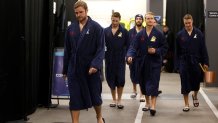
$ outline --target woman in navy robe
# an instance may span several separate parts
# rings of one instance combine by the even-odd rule
[[[164,36],[155,26],[154,28],[154,15],[152,12],[148,12],[145,16],[146,27],[136,35],[135,41],[132,42],[130,46],[127,53],[127,62],[131,64],[134,57],[140,58],[140,62],[139,63],[140,67],[139,74],[139,80],[141,89],[143,94],[144,94],[151,97],[151,102],[149,107],[151,116],[154,116],[156,112],[156,97],[158,96],[158,92],[160,77],[161,68],[162,64],[162,59],[165,54],[166,54],[168,46]]]
[[[121,16],[119,12],[114,12],[111,18],[112,24],[104,30],[105,38],[106,49],[105,56],[105,69],[106,79],[109,86],[110,87],[113,100],[111,104],[110,103],[110,107],[116,107],[116,104],[119,109],[123,109],[124,106],[123,105],[121,102],[122,95],[124,84],[125,86],[125,69],[126,65],[125,58],[127,49],[129,42],[128,32],[125,28],[120,25],[120,22]]]
[[[193,19],[191,15],[190,14],[186,14],[183,19],[184,25],[185,27],[179,32],[178,32],[176,40],[176,67],[179,71],[181,80],[181,93],[183,94],[185,106],[183,109],[184,113],[190,110],[189,105],[189,100],[188,96],[191,91],[195,92],[192,94],[193,104],[196,108],[197,107],[199,106],[199,102],[197,96],[200,86],[200,82],[202,81],[203,75],[202,71],[199,64],[201,64],[204,68],[208,69],[209,64],[209,60],[207,50],[205,43],[204,37],[200,30],[194,27],[193,26]]]
[[[104,123],[102,116],[101,109],[102,100],[101,96],[102,88],[102,84],[100,76],[100,70],[102,67],[104,55],[104,38],[103,29],[98,23],[93,20],[88,16],[87,17],[88,8],[86,3],[82,1],[75,2],[74,8],[77,21],[71,24],[68,28],[66,32],[65,43],[64,56],[64,60],[63,73],[65,80],[67,76],[68,81],[68,85],[70,96],[70,109],[72,117],[72,123],[79,123],[79,116],[80,110],[91,108],[93,105],[96,111],[97,119],[98,123]]]

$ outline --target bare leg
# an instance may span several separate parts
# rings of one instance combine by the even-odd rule
[[[156,96],[151,96],[151,109],[154,109],[155,111],[156,107]]]
[[[140,102],[145,102],[146,98],[144,94],[143,96],[141,89],[140,90]],[[148,98],[148,97],[147,96],[147,98]],[[150,104],[150,103],[149,102],[149,104]]]
[[[155,116],[156,112],[156,98],[158,97],[154,96],[151,96],[151,103],[150,114],[151,116]]]
[[[79,117],[80,111],[78,110],[74,111],[76,110],[72,111],[70,111],[71,113],[72,123],[79,123]]]
[[[137,88],[135,83],[133,83],[133,93],[130,97],[132,98],[136,98],[137,94]]]
[[[194,95],[195,99],[199,99],[197,98],[198,92],[198,91],[194,91],[193,97]]]
[[[133,83],[133,93],[137,93],[137,90],[136,85],[137,84]]]
[[[100,123],[105,123],[103,121],[101,109],[101,105],[99,106],[94,106],[94,108],[96,112],[97,122]]]
[[[199,103],[197,95],[198,95],[198,91],[194,91],[194,93],[192,95],[193,103],[194,107],[198,107],[199,105]]]
[[[114,90],[111,89],[111,91],[113,102],[114,103],[116,104],[116,89]]]
[[[117,102],[118,100],[118,104],[121,104],[121,100],[123,91],[123,87],[119,87],[117,88],[118,98]]]
[[[188,112],[190,110],[189,107],[189,100],[188,95],[190,94],[183,94],[185,105],[185,107],[183,109],[184,112]]]
[[[189,107],[189,101],[188,94],[183,94],[185,105],[185,107]]]
[[[149,96],[145,95],[146,103],[146,107],[150,108],[148,107],[150,107],[150,100]]]
[[[123,91],[123,87],[118,87],[117,90],[118,95],[117,106],[118,109],[123,109],[124,107],[121,102],[122,95]]]

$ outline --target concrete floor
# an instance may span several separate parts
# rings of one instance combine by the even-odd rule
[[[160,88],[163,92],[157,99],[157,111],[156,116],[152,117],[149,112],[142,112],[141,108],[146,104],[139,102],[139,96],[135,99],[131,99],[130,95],[132,91],[132,84],[130,81],[128,67],[127,72],[126,84],[124,90],[123,101],[124,107],[123,111],[116,108],[110,108],[109,105],[111,101],[110,89],[105,81],[103,83],[103,91],[102,95],[103,99],[103,103],[102,107],[103,115],[107,123],[164,123],[162,122],[169,123],[218,123],[218,88],[212,87],[204,87],[202,83],[200,92],[198,97],[200,102],[200,107],[193,107],[192,100],[190,96],[190,112],[183,112],[182,110],[184,105],[183,102],[183,98],[180,92],[180,82],[179,75],[175,73],[161,73]],[[50,108],[49,110],[45,108],[38,108],[36,112],[29,116],[28,115],[29,120],[25,123],[71,123],[71,119],[70,114],[68,108],[68,100],[60,100],[60,105],[56,108]],[[80,119],[80,123],[96,123],[96,117],[93,108],[92,108],[87,111],[85,110],[81,111]],[[7,122],[10,123],[21,123],[25,121],[16,121],[14,122]],[[57,103],[57,100],[52,100],[54,104]]]

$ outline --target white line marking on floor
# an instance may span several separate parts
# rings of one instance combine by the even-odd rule
[[[145,106],[145,102],[141,102],[136,116],[135,121],[134,123],[141,123],[143,115],[143,113],[142,108]]]
[[[145,102],[141,102],[136,116],[135,121],[134,123],[141,123],[143,115],[143,113],[142,109],[145,105]],[[102,99],[112,99],[112,97],[110,93],[102,93]],[[123,93],[122,95],[122,99],[127,99],[128,100],[129,99],[134,100],[130,97],[131,95],[131,93]],[[136,95],[138,96],[134,99],[139,99],[139,95]]]
[[[205,100],[206,102],[209,106],[217,118],[218,120],[218,111],[211,101],[210,100],[203,90],[202,91],[201,87],[199,91]]]

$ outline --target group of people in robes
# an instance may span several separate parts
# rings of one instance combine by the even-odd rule
[[[156,112],[156,100],[158,93],[162,63],[165,56],[168,50],[168,44],[163,33],[154,26],[154,13],[150,12],[146,13],[144,18],[140,14],[135,17],[136,26],[128,32],[125,28],[120,25],[121,16],[119,12],[114,12],[111,17],[111,25],[104,29],[87,15],[88,7],[84,1],[77,1],[74,5],[74,9],[77,20],[69,26],[66,32],[64,49],[64,60],[63,73],[64,79],[68,79],[70,98],[69,107],[71,114],[73,123],[79,123],[79,118],[80,110],[86,109],[94,107],[98,123],[105,123],[105,120],[102,115],[102,108],[101,106],[103,102],[101,97],[102,89],[101,70],[102,72],[103,59],[105,59],[105,70],[106,80],[110,89],[111,89],[112,101],[109,106],[113,108],[122,109],[124,108],[124,104],[122,100],[122,95],[125,84],[125,75],[126,63],[130,65],[131,77],[134,88],[138,82],[140,86],[140,97],[146,96],[146,103],[142,110],[145,111],[150,111],[150,116],[155,116]],[[192,95],[194,107],[199,107],[197,95],[200,85],[200,80],[198,76],[200,76],[202,72],[198,64],[200,63],[207,69],[209,65],[207,51],[203,35],[197,28],[193,27],[193,18],[188,14],[183,17],[185,28],[178,33],[176,41],[177,50],[176,53],[176,67],[179,71],[182,85],[181,92],[184,97],[185,106],[182,111],[186,112],[189,111],[188,95],[191,91],[195,91]],[[144,19],[146,27],[141,26]]]

